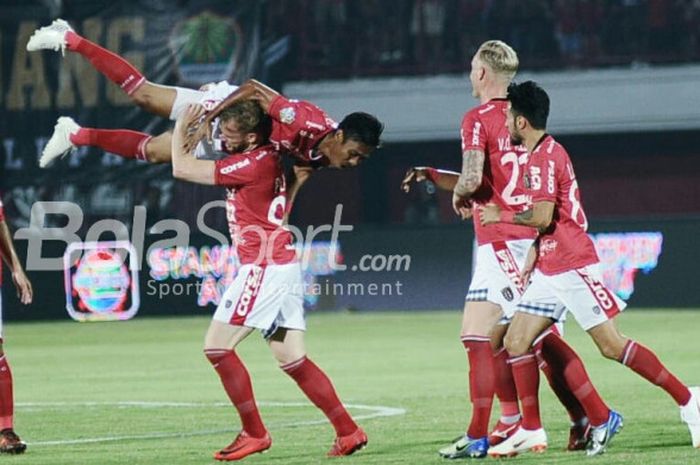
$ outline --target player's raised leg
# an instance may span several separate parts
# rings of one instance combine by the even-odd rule
[[[700,448],[700,393],[697,388],[691,389],[670,372],[654,352],[645,346],[621,334],[613,320],[608,320],[603,323],[589,329],[589,333],[598,347],[602,355],[623,364],[653,384],[665,390],[674,400],[680,408],[682,420],[686,423],[690,431],[693,447]]]
[[[354,421],[340,400],[331,381],[325,373],[307,357],[304,342],[304,332],[296,329],[279,328],[268,340],[269,345],[282,370],[292,378],[313,404],[322,410],[334,427],[336,434],[336,439],[327,456],[342,456],[349,455],[366,446],[368,440],[366,434]]]
[[[232,443],[214,454],[215,459],[225,461],[239,460],[251,454],[267,450],[271,445],[271,438],[261,419],[254,397],[250,376],[245,366],[235,352],[235,347],[254,330],[248,327],[231,325],[216,320],[212,320],[205,339],[205,355],[218,374],[229,398],[239,414],[241,422],[242,429]]]
[[[172,134],[168,132],[153,136],[142,132],[124,129],[112,130],[80,127],[71,117],[59,117],[53,133],[42,153],[39,163],[41,167],[46,167],[54,160],[74,149],[81,146],[96,146],[107,152],[129,159],[138,159],[154,163],[169,163],[171,159]]]
[[[138,159],[156,163],[171,162],[171,143],[172,135],[168,132],[155,136],[136,131],[123,129],[111,130],[81,127],[71,117],[59,117],[53,133],[42,153],[39,163],[40,167],[46,167],[54,160],[80,146],[96,146],[107,152],[129,159]]]
[[[66,21],[57,18],[51,25],[36,30],[27,43],[27,51],[35,51],[44,49],[65,52],[65,50],[81,54],[90,62],[95,69],[117,85],[130,97],[133,102],[148,112],[164,117],[170,117],[177,94],[177,88],[159,85],[149,82],[139,70],[122,57],[92,42],[76,33]]]

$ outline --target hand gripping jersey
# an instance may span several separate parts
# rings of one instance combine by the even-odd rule
[[[236,247],[241,264],[272,265],[280,265],[297,261],[291,233],[282,226],[286,205],[286,187],[279,153],[270,145],[247,152],[231,155],[215,162],[215,184],[227,187],[226,211],[231,237]]]
[[[563,147],[550,135],[544,135],[529,157],[525,182],[532,195],[532,202],[545,201],[555,202],[555,207],[552,222],[546,232],[540,235],[539,252],[537,267],[543,274],[552,275],[581,268],[599,261],[594,245],[587,233],[588,222],[581,204],[578,185],[569,155]]]
[[[485,153],[482,183],[472,197],[475,206],[494,203],[504,210],[524,211],[527,207],[527,196],[521,180],[525,162],[527,158],[526,150],[523,146],[512,147],[506,124],[506,113],[508,109],[508,102],[504,99],[494,99],[467,112],[463,118],[461,130],[462,148],[463,153],[472,149],[478,149]],[[537,233],[534,229],[518,225],[499,223],[481,227],[480,221],[474,221],[475,235],[479,245],[502,241],[525,239],[534,239]]]

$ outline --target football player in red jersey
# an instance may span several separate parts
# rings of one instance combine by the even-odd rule
[[[268,449],[271,445],[271,439],[257,409],[248,372],[235,351],[237,345],[256,329],[261,331],[280,366],[298,385],[311,401],[324,412],[336,431],[336,438],[328,456],[348,455],[366,446],[367,435],[354,421],[339,399],[329,377],[307,357],[304,342],[305,322],[303,304],[303,282],[301,270],[290,231],[283,227],[287,196],[279,151],[268,142],[270,121],[256,101],[242,100],[225,109],[220,116],[223,126],[234,120],[236,131],[224,132],[224,141],[231,155],[216,161],[196,159],[184,146],[188,124],[201,117],[204,111],[201,107],[189,106],[177,122],[173,137],[173,174],[176,178],[202,184],[219,185],[227,188],[227,218],[231,235],[241,263],[237,276],[222,297],[205,338],[205,354],[219,375],[229,397],[241,416],[242,430],[232,443],[213,455],[218,460],[238,460],[248,455]]]
[[[24,452],[27,446],[14,431],[13,426],[14,403],[13,394],[13,381],[10,367],[3,349],[2,341],[2,308],[0,299],[0,453],[20,454]],[[31,283],[25,273],[14,247],[11,233],[5,221],[3,205],[0,200],[0,256],[10,266],[13,281],[17,289],[19,300],[26,305],[31,304],[33,297],[33,291]],[[2,272],[0,260],[0,281]]]
[[[579,324],[593,339],[603,356],[622,363],[647,380],[665,390],[680,407],[681,417],[690,429],[693,447],[700,447],[700,388],[689,388],[668,370],[650,349],[620,333],[613,320],[627,305],[603,284],[598,267],[599,260],[593,243],[586,233],[588,222],[582,206],[578,184],[568,152],[546,130],[550,102],[547,93],[533,81],[511,85],[508,90],[509,108],[507,126],[514,143],[526,145],[529,155],[525,179],[534,204],[524,211],[489,204],[480,208],[480,224],[515,224],[528,226],[540,232],[523,271],[523,279],[530,280],[505,338],[506,350],[515,361],[531,359],[531,346],[534,339],[567,311],[571,312]],[[607,422],[593,426],[590,443],[587,450],[588,456],[603,453],[611,439],[622,428],[622,416],[612,411]],[[514,373],[519,395],[532,395],[537,373],[536,365],[523,363]],[[526,434],[520,431],[510,439],[526,439]],[[522,388],[530,392],[520,392]]]
[[[378,147],[383,126],[374,116],[360,112],[349,114],[338,124],[322,110],[309,102],[288,100],[273,90],[254,80],[249,80],[240,87],[224,82],[215,83],[199,90],[159,85],[149,81],[127,60],[78,35],[65,20],[57,19],[50,25],[36,30],[27,43],[27,50],[66,50],[83,55],[96,69],[121,88],[136,105],[153,114],[176,120],[187,106],[194,103],[202,104],[206,110],[216,109],[206,119],[199,136],[209,132],[214,135],[204,140],[191,134],[188,137],[188,149],[193,149],[197,158],[216,159],[225,156],[226,151],[222,144],[222,129],[215,119],[218,113],[236,100],[250,98],[257,100],[272,118],[273,124],[270,141],[279,150],[286,151],[308,163],[337,168],[356,166]],[[155,136],[125,129],[109,130],[81,127],[69,117],[60,117],[40,159],[40,165],[44,167],[77,146],[97,146],[106,151],[128,158],[142,159],[153,163],[170,162],[172,133],[168,132]]]
[[[515,312],[517,301],[523,290],[518,273],[536,233],[520,227],[483,227],[475,221],[475,232],[478,244],[475,269],[466,299],[462,328],[462,341],[467,351],[470,369],[469,385],[472,404],[472,418],[466,433],[452,444],[439,451],[444,458],[484,457],[489,447],[504,441],[517,430],[521,418],[515,386],[502,341],[509,319]],[[461,174],[429,168],[412,168],[407,174],[402,186],[406,191],[413,180],[430,179],[441,189],[454,191],[454,209],[464,218],[471,214],[471,204],[481,205],[492,202],[521,209],[526,207],[526,195],[520,183],[521,167],[525,160],[525,147],[511,144],[505,124],[507,105],[506,90],[518,67],[517,55],[513,49],[501,41],[489,41],[482,44],[472,59],[470,77],[473,94],[482,103],[465,114],[462,125],[463,170]],[[606,419],[608,410],[596,391],[584,406],[574,396],[564,374],[574,371],[582,371],[583,367],[576,353],[554,331],[545,333],[539,341],[538,350],[544,362],[542,366],[553,389],[567,409],[573,422],[568,449],[575,450],[586,447],[588,414],[604,409]],[[488,426],[494,392],[499,397],[502,417],[488,438]],[[547,447],[546,435],[538,446]],[[533,428],[541,430],[541,425],[534,424]]]

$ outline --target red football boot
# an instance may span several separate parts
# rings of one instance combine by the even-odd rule
[[[567,447],[567,451],[576,451],[585,450],[587,445],[590,440],[591,430],[591,426],[588,422],[584,425],[576,424],[572,424],[570,431],[569,439]]]
[[[359,426],[356,431],[349,435],[336,438],[334,443],[327,455],[330,457],[334,457],[351,455],[356,451],[365,447],[368,441],[367,435],[365,433]]]
[[[263,438],[253,438],[245,431],[241,431],[232,443],[214,454],[214,459],[222,461],[233,461],[240,460],[251,454],[264,452],[271,447],[272,441],[268,432]]]
[[[519,419],[517,422],[510,424],[504,424],[499,420],[493,431],[490,434],[488,439],[489,443],[489,446],[494,446],[499,444],[507,439],[514,434],[522,422]]]

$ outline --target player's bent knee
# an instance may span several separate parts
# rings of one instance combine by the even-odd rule
[[[606,358],[613,360],[618,360],[621,358],[624,347],[619,347],[618,344],[612,343],[604,343],[599,345],[599,349],[602,355]]]
[[[515,357],[520,356],[525,354],[530,350],[530,345],[525,338],[517,334],[513,334],[507,333],[504,339],[504,345],[510,357]]]

